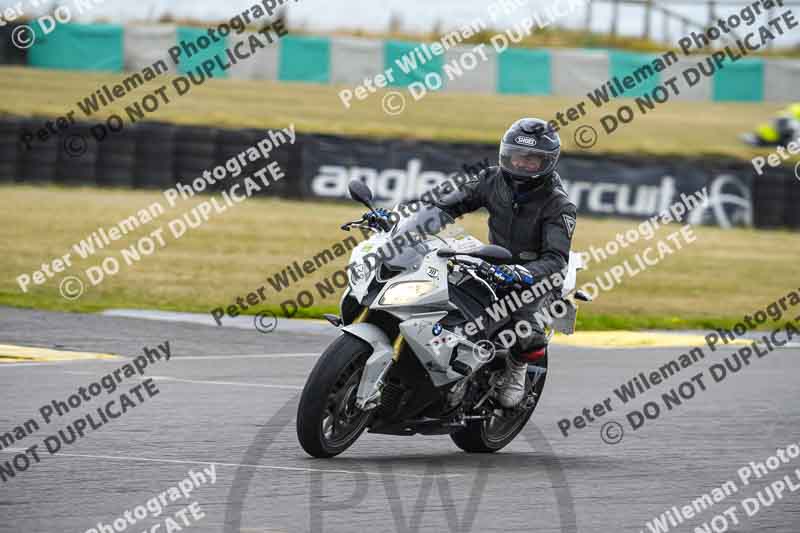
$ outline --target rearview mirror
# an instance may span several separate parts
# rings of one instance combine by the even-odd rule
[[[366,184],[360,180],[354,179],[349,182],[348,188],[351,198],[362,203],[371,209],[371,202],[373,198],[372,192]]]
[[[469,255],[481,259],[493,261],[510,261],[513,257],[510,251],[503,247],[496,245],[483,245],[478,249],[470,253]]]

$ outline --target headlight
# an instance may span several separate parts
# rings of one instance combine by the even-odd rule
[[[434,284],[431,282],[401,282],[393,285],[388,289],[379,302],[382,305],[406,305],[411,303],[428,293],[434,290]]]

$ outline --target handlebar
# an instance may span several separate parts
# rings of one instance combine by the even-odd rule
[[[368,212],[363,215],[361,219],[343,224],[340,228],[345,231],[349,231],[351,227],[355,226],[360,227],[364,227],[375,230],[389,231],[391,227],[390,223],[385,219]]]
[[[497,266],[473,255],[462,255],[447,247],[439,250],[439,257],[450,257],[450,265],[455,264],[475,271],[483,280],[498,287],[506,278],[497,274]],[[361,219],[347,222],[339,227],[343,230],[348,232],[353,226],[366,228],[375,231],[391,231],[391,222],[371,211],[362,215]],[[505,287],[527,288],[533,285],[534,281],[533,277],[529,275],[524,275],[522,280],[501,284]],[[498,260],[507,259],[498,256]],[[506,253],[510,260],[510,254],[506,251]],[[461,258],[456,257],[461,255]]]
[[[374,213],[370,212],[365,214],[364,217],[370,226],[374,225],[377,226],[382,230],[387,231],[391,230],[392,226],[390,221],[383,217],[379,216]]]
[[[497,275],[497,266],[484,260],[472,257],[468,259],[456,259],[454,256],[451,260],[462,266],[475,270],[478,275],[484,280],[496,286],[500,285],[500,280]],[[530,279],[523,279],[521,283],[517,282],[507,287],[527,288],[533,286],[534,280],[532,276],[526,276]]]

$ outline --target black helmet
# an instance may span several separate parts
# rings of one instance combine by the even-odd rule
[[[523,118],[511,125],[502,138],[499,154],[499,163],[501,168],[515,180],[520,182],[535,183],[553,172],[559,160],[561,144],[559,135],[543,120],[532,118]]]

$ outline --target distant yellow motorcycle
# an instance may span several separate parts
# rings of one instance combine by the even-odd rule
[[[750,145],[759,147],[766,146],[785,146],[792,141],[800,138],[800,103],[796,103],[783,110],[772,122],[759,125],[754,132],[743,134],[741,137],[743,141]]]

